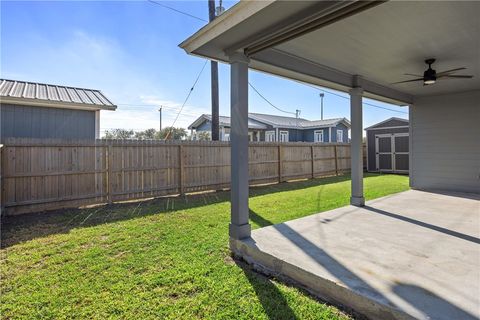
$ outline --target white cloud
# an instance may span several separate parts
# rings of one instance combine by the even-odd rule
[[[120,105],[117,110],[113,112],[109,111],[102,111],[101,116],[101,129],[120,128],[139,130],[159,127],[159,114],[158,109],[162,105],[162,126],[164,127],[172,125],[177,115],[181,108],[182,103],[169,100],[165,100],[152,95],[148,96],[143,96],[139,97],[140,104],[124,105]],[[176,127],[181,127],[186,128],[197,118],[202,114],[210,112],[208,108],[189,105],[187,104],[182,110],[175,124]]]
[[[70,35],[65,42],[54,41],[39,34],[33,34],[25,35],[26,42],[16,43],[15,51],[19,54],[12,54],[5,58],[1,77],[50,83],[99,89],[114,103],[120,107],[115,111],[101,111],[101,131],[110,128],[143,129],[158,128],[159,122],[158,106],[163,105],[163,126],[171,126],[183,102],[172,101],[164,98],[169,95],[154,78],[136,67],[138,57],[129,55],[118,42],[110,38],[89,34],[82,30],[72,30]],[[183,109],[175,125],[185,128],[199,116],[203,113],[208,112],[208,108],[193,106],[187,104]],[[22,45],[29,42],[35,49],[35,54]],[[144,104],[152,105],[152,107],[142,106]]]

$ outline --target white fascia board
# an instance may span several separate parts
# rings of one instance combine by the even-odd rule
[[[46,107],[67,109],[84,110],[96,111],[97,110],[109,110],[114,111],[118,107],[114,105],[113,106],[97,105],[91,104],[77,103],[58,101],[46,100],[34,99],[11,97],[0,97],[0,103],[5,104],[24,105],[31,106]]]
[[[204,115],[206,114],[202,114],[199,118],[196,119],[193,123],[188,126],[188,129],[195,129],[202,123],[206,120],[208,120],[208,118]]]
[[[351,126],[350,122],[345,118],[343,118],[335,124],[335,126],[341,123],[343,123],[347,128],[348,129],[352,128],[351,127]]]
[[[326,80],[326,81],[338,84],[344,87],[351,87],[352,79],[351,75],[316,63],[308,60],[285,52],[277,49],[267,49],[252,56],[251,59],[262,63],[280,68],[276,70],[282,70],[282,69],[291,71],[316,78]],[[269,73],[269,70],[265,71]]]
[[[243,22],[244,20],[260,11],[275,2],[271,0],[267,1],[240,1],[231,8],[211,22],[206,25],[194,34],[178,45],[180,47],[190,54],[202,46],[224,33],[228,30]]]
[[[409,105],[413,103],[413,96],[395,89],[387,87],[366,79],[362,79],[362,87],[365,92],[364,96],[370,98],[377,100],[380,100],[385,102],[403,106]]]
[[[265,72],[279,75],[287,78],[294,79],[316,85],[318,85],[348,93],[348,90],[354,86],[354,81],[358,78],[354,75],[343,72],[297,56],[277,49],[268,49],[251,56],[251,63],[255,69],[259,69]],[[361,78],[361,85],[365,92],[364,96],[374,99],[398,105],[410,105],[413,101],[413,97],[407,94],[391,88],[386,87],[369,80]],[[261,63],[256,65],[256,61]],[[301,75],[297,78],[295,75]],[[272,68],[267,67],[272,66]]]

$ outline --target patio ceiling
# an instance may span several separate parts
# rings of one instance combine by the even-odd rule
[[[180,45],[188,52],[222,61],[228,61],[228,54],[237,50],[244,50],[250,57],[250,67],[262,71],[340,90],[346,90],[356,85],[354,75],[361,75],[365,96],[401,105],[411,103],[415,96],[434,95],[480,89],[480,16],[480,2],[421,2],[395,1],[382,3],[325,1],[321,2],[300,1],[256,2],[241,2]],[[432,57],[438,60],[433,66],[438,72],[458,67],[467,67],[457,74],[474,74],[474,79],[462,79],[442,80],[431,86],[423,86],[421,82],[392,85],[392,82],[411,79],[406,73],[422,74],[426,67],[423,60]],[[310,32],[294,33],[302,29]],[[289,41],[283,41],[293,34]],[[316,28],[308,28],[316,23]]]

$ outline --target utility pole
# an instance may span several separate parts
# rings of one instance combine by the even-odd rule
[[[320,93],[321,103],[321,120],[323,120],[323,105],[324,93]]]
[[[211,118],[212,122],[211,131],[211,137],[213,141],[219,141],[219,97],[218,74],[218,62],[214,61],[211,61],[211,104],[212,102],[211,111]],[[213,21],[216,17],[215,8],[215,0],[208,0],[209,18],[209,22]]]
[[[159,111],[158,109],[159,113],[159,131],[163,130],[162,129],[162,110],[163,106],[160,106]]]

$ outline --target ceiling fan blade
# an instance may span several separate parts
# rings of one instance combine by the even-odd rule
[[[403,74],[405,75],[419,77],[423,77],[423,75],[414,74],[408,73]]]
[[[441,79],[448,78],[446,79],[451,78],[464,78],[468,79],[469,78],[473,78],[473,75],[443,75],[439,77]]]
[[[453,69],[440,72],[437,73],[437,77],[447,74],[456,72],[461,70],[465,70],[467,68],[465,67],[460,67],[462,68],[457,68]]]
[[[415,79],[402,81],[391,83],[392,84],[397,84],[410,82],[423,81],[423,77],[421,78]]]

